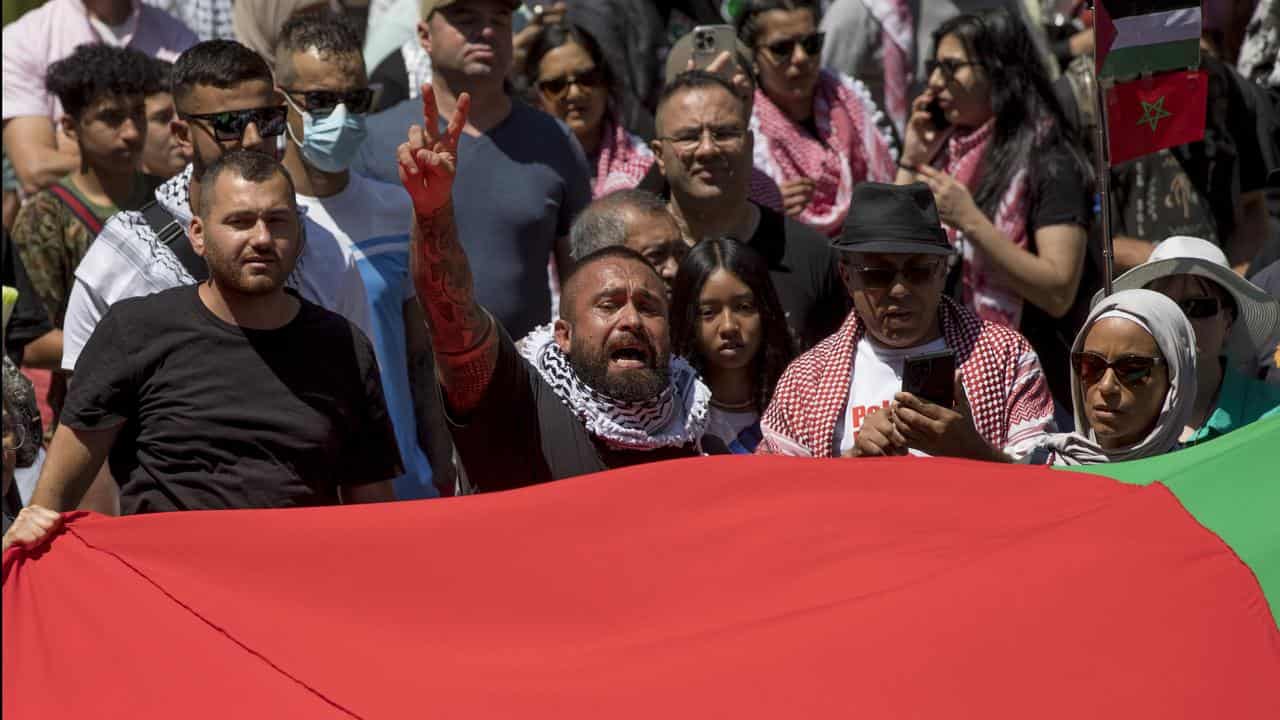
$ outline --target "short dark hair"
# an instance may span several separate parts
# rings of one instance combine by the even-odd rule
[[[705,239],[694,246],[681,262],[673,285],[670,315],[672,352],[686,358],[703,377],[707,377],[708,363],[699,351],[697,345],[701,322],[699,297],[708,279],[719,268],[734,275],[751,290],[761,318],[763,336],[760,351],[752,361],[754,392],[752,399],[757,412],[763,412],[772,398],[773,392],[783,373],[796,354],[796,343],[788,326],[785,313],[778,298],[765,258],[748,245],[726,237]]]
[[[157,58],[149,58],[149,65],[144,90],[146,97],[158,94],[171,92],[171,80],[173,67],[173,63]]]
[[[573,259],[584,258],[601,248],[625,244],[627,231],[625,214],[630,211],[648,215],[667,214],[666,204],[660,197],[649,191],[638,189],[626,189],[617,191],[596,199],[586,207],[574,222],[570,231],[570,254]]]
[[[175,103],[180,105],[196,87],[201,85],[224,89],[231,88],[246,82],[258,80],[273,84],[272,70],[260,55],[241,43],[232,40],[216,39],[196,44],[180,55],[172,68],[171,85]]]
[[[821,10],[816,0],[747,0],[734,21],[735,28],[738,36],[746,45],[755,49],[760,32],[760,16],[768,11],[779,10],[789,11],[800,10],[809,10],[813,15],[815,26],[821,21]]]
[[[130,48],[120,48],[97,43],[80,45],[68,56],[51,64],[45,74],[45,85],[49,92],[58,98],[65,112],[76,120],[95,103],[105,97],[135,95],[143,97],[149,71],[150,58],[140,51]]]
[[[719,75],[696,69],[680,73],[664,86],[658,98],[655,111],[655,121],[661,117],[663,107],[677,94],[697,89],[720,88],[726,91],[742,107],[744,123],[749,121],[750,109],[747,104],[737,93],[729,81]]]
[[[292,84],[296,79],[291,55],[313,49],[324,58],[336,55],[353,55],[362,59],[362,45],[356,32],[346,18],[312,14],[292,16],[282,27],[275,51],[276,76],[279,84],[286,87]]]
[[[639,263],[657,279],[661,285],[666,285],[660,275],[642,255],[631,249],[621,245],[611,245],[591,252],[575,262],[561,284],[562,291],[560,306],[560,319],[570,320],[568,313],[575,301],[577,293],[574,281],[577,276],[587,268],[601,261],[609,259],[620,259],[633,261]]]
[[[202,195],[200,212],[201,218],[207,218],[209,209],[213,206],[213,193],[216,182],[222,174],[229,172],[234,173],[236,177],[254,183],[265,183],[278,174],[286,180],[290,205],[296,208],[296,191],[290,174],[282,164],[265,153],[247,150],[235,150],[225,153],[206,168],[200,178]]]

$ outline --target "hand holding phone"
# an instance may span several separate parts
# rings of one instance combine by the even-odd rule
[[[931,91],[927,90],[913,101],[911,112],[905,130],[904,144],[901,159],[902,164],[913,167],[921,165],[932,165],[943,149],[951,127],[945,112]]]
[[[902,391],[937,405],[950,409],[954,403],[955,363],[954,351],[946,349],[941,351],[911,356],[904,361]]]

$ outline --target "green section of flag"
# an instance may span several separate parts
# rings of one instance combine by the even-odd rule
[[[1144,485],[1159,482],[1168,487],[1185,507],[1202,525],[1218,535],[1253,571],[1280,626],[1280,416],[1259,421],[1202,445],[1144,460],[1089,466],[1070,469],[1108,476],[1125,483]]]
[[[1143,73],[1155,73],[1164,71],[1193,69],[1198,67],[1200,47],[1198,39],[1185,40],[1113,50],[1106,55],[1105,62],[1100,72],[1101,78],[1122,78],[1138,76]]]

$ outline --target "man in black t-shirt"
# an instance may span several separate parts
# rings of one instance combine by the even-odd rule
[[[409,141],[398,147],[399,175],[413,202],[416,220],[412,238],[415,284],[426,313],[457,450],[472,484],[463,491],[507,489],[632,464],[693,455],[707,422],[710,392],[687,363],[670,355],[666,285],[644,257],[624,246],[605,247],[578,260],[563,283],[559,317],[552,325],[534,329],[517,349],[498,322],[476,301],[469,261],[458,239],[451,198],[458,157],[458,139],[467,118],[470,97],[462,95],[448,127],[441,133],[433,94],[424,88],[424,124],[409,129]]]
[[[753,141],[748,125],[750,109],[727,82],[715,74],[692,70],[679,75],[662,91],[657,110],[658,138],[652,142],[657,166],[669,185],[669,211],[677,218],[688,245],[709,237],[729,236],[744,241],[768,260],[771,277],[791,330],[804,350],[838,329],[851,306],[838,275],[836,256],[825,237],[810,227],[748,200]]]
[[[212,164],[201,179],[204,190],[200,214],[191,224],[191,245],[209,266],[209,281],[116,303],[103,318],[83,351],[32,503],[5,536],[3,545],[39,543],[59,522],[58,512],[75,509],[105,458],[118,482],[125,514],[180,510],[286,507],[393,500],[391,479],[402,472],[370,341],[346,319],[300,298],[284,286],[304,243],[293,183],[279,162],[261,153],[234,150]]]

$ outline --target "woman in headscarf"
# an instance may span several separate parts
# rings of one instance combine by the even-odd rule
[[[892,182],[896,171],[890,126],[861,82],[821,67],[822,33],[817,32],[821,14],[817,0],[748,0],[735,20],[739,39],[751,49],[757,76],[751,127],[754,137],[754,168],[751,187],[751,200],[793,217],[832,237],[840,232],[849,209],[853,186],[864,181]]]
[[[236,40],[255,51],[265,59],[274,72],[275,48],[285,22],[296,14],[327,11],[330,6],[329,0],[234,0],[232,22]]]
[[[1195,332],[1178,304],[1158,292],[1139,289],[1118,292],[1099,301],[1075,340],[1071,355],[1072,395],[1076,432],[1047,436],[1025,461],[1033,464],[1078,465],[1134,460],[1162,454],[1178,448],[1179,437],[1193,410],[1197,385]]]

